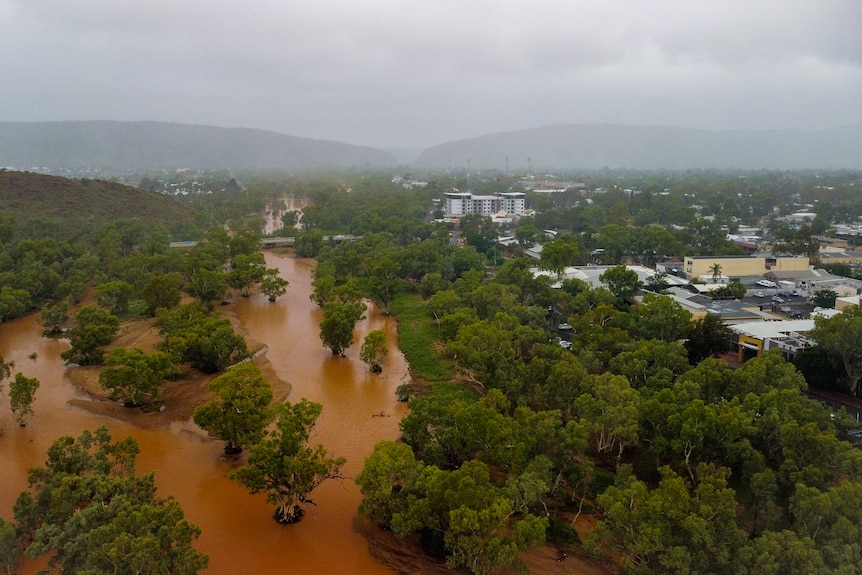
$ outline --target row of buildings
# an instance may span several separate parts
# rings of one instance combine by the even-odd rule
[[[734,334],[732,344],[741,361],[777,347],[788,360],[812,344],[805,336],[815,325],[815,318],[835,315],[848,306],[860,304],[862,281],[835,275],[809,265],[808,257],[785,257],[762,254],[750,256],[688,256],[683,263],[660,265],[657,270],[640,266],[628,266],[646,286],[658,272],[674,271],[664,279],[668,287],[664,292],[696,318],[710,314],[720,316]],[[567,267],[555,285],[559,286],[564,279],[580,279],[595,287],[602,285],[600,275],[614,266],[593,266]],[[730,280],[740,280],[753,293],[742,300],[711,298],[707,292]],[[806,301],[815,291],[829,289],[839,295],[834,309],[815,308]],[[533,273],[552,275],[546,271],[536,268]],[[721,270],[721,278],[715,278],[716,265]],[[772,288],[762,288],[767,283]],[[804,307],[804,313],[796,313]]]

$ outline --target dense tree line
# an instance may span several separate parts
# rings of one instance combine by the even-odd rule
[[[209,558],[195,549],[193,544],[200,534],[199,528],[185,521],[182,509],[174,499],[157,496],[153,473],[137,476],[134,468],[138,447],[132,438],[113,443],[105,427],[92,432],[86,431],[78,438],[61,437],[49,448],[45,466],[29,470],[30,489],[20,495],[15,504],[15,524],[0,521],[0,556],[7,571],[12,573],[18,561],[17,541],[23,541],[26,553],[32,557],[46,557],[49,568],[68,573],[156,574],[161,573],[194,574],[206,568]]]
[[[861,560],[854,530],[825,529],[821,526],[857,523],[856,494],[861,492],[862,453],[843,440],[850,424],[801,393],[807,384],[798,371],[773,351],[735,371],[700,347],[712,337],[712,352],[727,348],[727,330],[702,320],[696,323],[668,297],[650,296],[641,305],[625,305],[611,293],[572,281],[555,291],[516,260],[503,268],[494,279],[460,278],[429,296],[426,305],[445,348],[477,393],[456,399],[441,394],[411,399],[411,411],[402,424],[404,448],[381,446],[369,459],[360,481],[370,517],[399,533],[420,532],[429,550],[436,550],[450,562],[483,573],[512,562],[517,545],[509,547],[513,555],[498,554],[504,532],[493,521],[473,523],[472,563],[463,558],[455,518],[468,511],[458,502],[436,503],[421,473],[487,473],[509,529],[529,520],[539,541],[544,528],[568,521],[584,501],[592,501],[600,524],[583,547],[595,554],[619,557],[625,571],[635,573],[785,572],[786,561],[767,552],[781,546],[817,571],[856,573]],[[549,340],[559,315],[548,316],[547,304],[560,311],[573,329],[571,352]],[[828,511],[814,511],[829,500]]]
[[[607,278],[610,291],[570,280],[555,290],[550,277],[533,274],[530,260],[513,259],[486,276],[494,261],[476,245],[452,246],[437,232],[405,246],[384,230],[351,244],[321,245],[314,297],[320,303],[339,298],[339,290],[372,296],[371,268],[380,260],[391,261],[396,295],[414,291],[421,295],[444,352],[440,360],[455,362],[470,392],[411,398],[411,412],[402,423],[403,444],[380,444],[358,479],[365,496],[363,508],[376,522],[401,534],[418,533],[426,549],[476,573],[488,573],[515,562],[517,551],[549,537],[558,542],[572,536],[570,522],[580,509],[598,514],[599,526],[582,546],[597,556],[617,557],[624,571],[636,573],[780,573],[797,560],[813,571],[856,573],[861,560],[854,530],[824,529],[824,525],[855,525],[862,455],[845,440],[850,423],[803,395],[806,379],[780,356],[770,352],[735,371],[711,355],[728,349],[729,331],[711,316],[695,321],[671,299],[657,295],[631,306],[631,290],[622,270]],[[555,326],[562,321],[571,325],[571,351],[557,344]],[[563,264],[576,263],[583,250],[560,250]],[[698,238],[710,250],[709,237],[724,239],[710,224]],[[454,496],[462,488],[481,506]],[[549,270],[562,265],[547,257]]]
[[[453,180],[440,176],[423,191],[409,194],[380,176],[321,179],[303,188],[314,202],[302,215],[307,228],[297,236],[297,255],[318,257],[312,296],[332,321],[321,331],[322,342],[338,354],[350,344],[363,297],[388,311],[404,297],[422,307],[440,361],[456,367],[461,385],[410,399],[411,414],[402,421],[402,442],[379,444],[357,479],[365,497],[362,506],[373,520],[401,535],[417,534],[427,550],[477,574],[517,563],[517,553],[549,538],[560,546],[575,539],[572,523],[586,510],[601,520],[582,548],[598,557],[615,557],[631,573],[782,573],[800,568],[809,572],[858,573],[862,560],[858,539],[861,454],[844,441],[849,423],[802,395],[806,380],[778,355],[769,352],[734,371],[712,356],[728,347],[728,329],[710,316],[696,321],[669,298],[652,294],[636,305],[631,297],[638,287],[622,267],[606,272],[607,290],[569,279],[556,289],[552,276],[533,274],[534,260],[515,257],[502,261],[492,239],[498,231],[483,217],[464,218],[457,246],[445,226],[428,217]],[[0,246],[0,320],[42,307],[47,332],[63,330],[64,304],[75,306],[91,288],[98,304],[76,310],[71,330],[70,361],[99,364],[120,320],[130,317],[157,317],[165,356],[216,373],[248,355],[243,342],[213,310],[215,303],[263,285],[270,274],[257,255],[261,206],[286,190],[257,183],[262,190],[225,191],[219,209],[203,210],[210,223],[196,248],[169,251],[162,230],[144,230],[133,221],[115,222],[73,244],[46,240],[11,241]],[[540,239],[549,249],[540,266],[558,274],[567,265],[590,261],[651,263],[662,256],[698,253],[733,253],[720,224],[751,221],[778,205],[787,210],[808,199],[834,196],[851,215],[856,176],[803,174],[696,174],[590,173],[591,185],[607,189],[588,204],[572,193],[554,200],[557,210],[542,212],[516,232],[521,247]],[[225,416],[239,400],[253,406],[234,384],[241,370],[232,369],[214,390],[222,401],[199,419],[228,443],[249,448],[254,464],[234,476],[252,490],[267,492],[281,522],[297,520],[311,486],[339,475],[341,461],[306,445],[320,408],[303,402],[271,412],[260,397],[258,422],[242,436]],[[125,369],[169,370],[162,358],[127,350],[108,357],[106,387],[127,394]],[[126,398],[128,404],[153,400],[160,383],[155,375]],[[558,324],[570,324],[571,350],[558,344]],[[466,181],[459,188],[492,189],[510,184]],[[362,237],[351,244],[323,240],[338,232]],[[543,240],[538,229],[564,230],[555,241]],[[835,367],[841,352],[837,344],[825,360]],[[824,344],[835,330],[818,326]],[[276,426],[263,437],[261,429],[269,420]],[[8,524],[0,523],[0,541],[5,541]],[[198,300],[181,306],[182,293]],[[859,381],[849,365],[848,383]],[[221,225],[231,218],[232,236]],[[785,243],[802,241],[788,232]],[[20,528],[33,523],[16,516]]]

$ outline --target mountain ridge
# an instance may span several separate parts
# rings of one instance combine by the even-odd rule
[[[426,149],[417,159],[416,166],[431,169],[439,169],[469,164],[472,169],[522,169],[528,167],[594,169],[604,168],[655,169],[690,169],[694,168],[739,169],[862,169],[862,124],[819,130],[763,130],[753,129],[713,130],[664,126],[637,126],[617,124],[555,124],[536,128],[491,134],[446,143]]]
[[[0,122],[0,165],[16,169],[47,168],[51,173],[80,172],[91,169],[121,172],[187,168],[194,169],[268,169],[298,171],[316,171],[332,169],[380,169],[406,165],[431,170],[468,170],[597,169],[605,168],[658,169],[862,169],[862,123],[820,130],[792,129],[741,129],[715,130],[656,125],[642,126],[606,123],[558,124],[489,134],[442,143],[423,150],[393,148],[385,150],[333,141],[302,138],[267,130],[152,121],[91,120],[54,122]]]
[[[340,142],[302,138],[256,128],[234,128],[152,121],[124,122],[108,120],[53,122],[0,122],[0,166],[27,169],[34,166],[43,166],[56,169],[107,168],[115,170],[141,170],[175,168],[206,169],[270,169],[307,170],[386,167],[396,165],[397,161],[391,153],[365,146],[355,146]]]

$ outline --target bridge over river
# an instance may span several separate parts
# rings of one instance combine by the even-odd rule
[[[271,249],[277,247],[292,247],[295,243],[295,237],[265,237],[260,240],[262,249]],[[323,236],[323,239],[326,243],[332,241],[336,243],[359,241],[363,237],[350,234],[340,234],[331,236]],[[181,241],[177,242],[170,242],[169,247],[174,248],[186,248],[193,247],[199,243],[198,241]]]

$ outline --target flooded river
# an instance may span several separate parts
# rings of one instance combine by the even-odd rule
[[[210,556],[209,574],[297,574],[348,573],[364,575],[391,574],[391,570],[372,559],[365,540],[351,528],[361,496],[352,481],[328,481],[311,494],[317,506],[309,507],[301,523],[287,526],[276,524],[264,495],[250,496],[244,488],[225,477],[238,462],[222,455],[222,442],[210,439],[191,421],[178,421],[165,428],[144,430],[116,420],[103,418],[67,404],[70,399],[82,396],[66,378],[60,354],[67,344],[42,338],[37,316],[0,324],[0,353],[7,362],[14,361],[13,371],[41,380],[33,407],[35,414],[24,429],[14,424],[5,394],[0,402],[0,426],[6,431],[0,438],[0,516],[11,519],[13,502],[26,485],[26,469],[43,463],[47,447],[60,435],[78,436],[82,430],[107,425],[115,440],[132,434],[140,445],[138,472],[155,471],[160,495],[172,495],[180,502],[189,520],[203,529],[196,547]],[[347,458],[344,474],[353,478],[362,468],[363,461],[378,440],[395,438],[406,407],[395,400],[394,389],[407,380],[407,367],[396,345],[395,323],[371,307],[357,328],[354,343],[344,357],[333,357],[318,339],[321,310],[310,300],[311,262],[266,253],[267,267],[277,267],[290,284],[287,293],[273,304],[260,294],[238,300],[235,310],[249,336],[268,345],[267,357],[280,377],[291,384],[290,402],[306,397],[325,406],[313,441],[323,443],[333,455]],[[383,373],[375,376],[357,356],[362,338],[375,328],[385,330],[390,351],[383,364]],[[20,573],[33,572],[33,565],[25,565]]]

